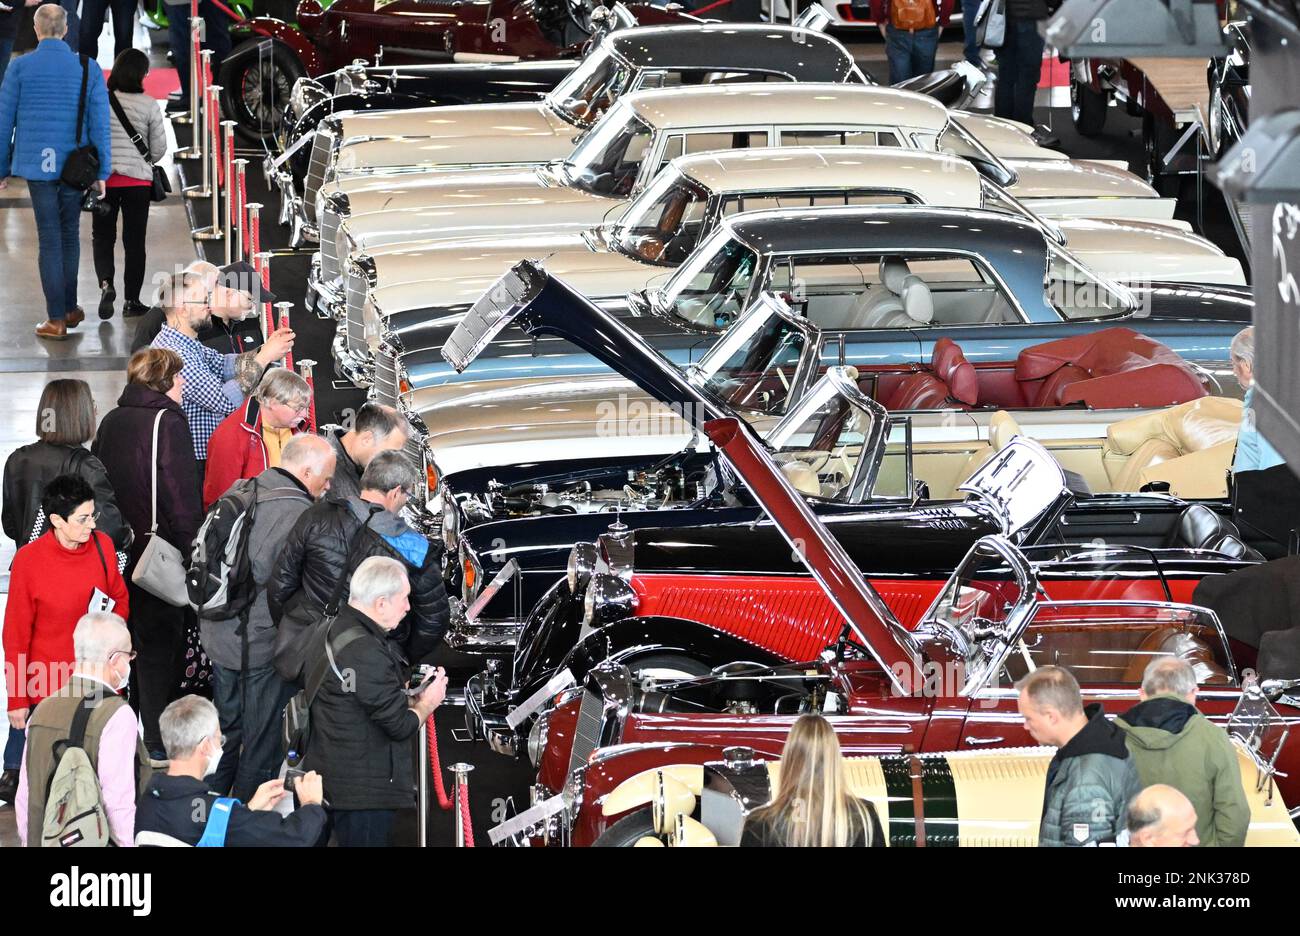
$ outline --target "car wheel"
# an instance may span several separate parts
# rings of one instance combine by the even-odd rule
[[[231,56],[223,68],[221,78],[221,101],[223,113],[236,122],[236,129],[243,138],[257,142],[266,139],[273,139],[279,130],[295,81],[305,74],[305,69],[295,55],[278,43],[272,43],[270,55],[254,55]]]
[[[593,847],[633,847],[643,838],[655,838],[651,808],[643,808],[620,819],[612,825],[594,841]]]
[[[1108,106],[1108,98],[1106,94],[1097,92],[1072,76],[1070,84],[1071,115],[1076,130],[1082,135],[1088,137],[1095,136],[1101,133],[1106,121]]]
[[[1165,156],[1176,141],[1175,137],[1148,113],[1143,119],[1143,137],[1145,166],[1147,179],[1161,197],[1178,197],[1181,185],[1181,181],[1179,176],[1168,171],[1164,163]]]

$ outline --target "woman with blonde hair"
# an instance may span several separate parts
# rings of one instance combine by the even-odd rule
[[[876,811],[869,801],[859,799],[850,788],[838,740],[830,723],[820,715],[810,714],[800,717],[793,725],[783,751],[775,797],[770,803],[753,811],[746,820],[740,843],[741,847],[884,847],[886,843]]]

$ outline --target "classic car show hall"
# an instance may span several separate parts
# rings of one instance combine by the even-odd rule
[[[0,787],[0,846],[597,847],[1300,846],[1300,607],[1300,416],[1296,154],[1300,16],[1279,0],[693,0],[482,0],[120,0],[0,4],[0,377],[6,390],[0,589],[7,724]]]

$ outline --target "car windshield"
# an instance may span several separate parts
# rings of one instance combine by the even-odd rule
[[[721,360],[706,360],[700,364],[705,375],[704,388],[734,410],[775,416],[785,413],[807,339],[805,332],[787,318],[772,314],[743,342],[724,355]]]
[[[627,211],[615,226],[615,237],[621,250],[632,256],[650,263],[677,266],[687,258],[697,242],[702,229],[709,193],[701,186],[671,168],[659,173],[654,182],[630,204]]]
[[[655,305],[662,311],[675,316],[693,326],[713,331],[723,329],[734,320],[746,306],[759,258],[755,251],[724,229],[718,231],[705,245],[695,252],[692,260],[675,274],[663,290],[654,294]]]
[[[1128,291],[1102,279],[1063,250],[1049,246],[1049,261],[1044,284],[1046,300],[1068,320],[1095,320],[1120,317],[1128,314],[1136,308],[1136,302]]]
[[[937,151],[962,158],[971,162],[984,174],[990,176],[1001,185],[1006,186],[1014,184],[1016,180],[1015,173],[973,136],[957,121],[950,118],[938,137],[937,144]]]
[[[876,466],[861,464],[865,447],[868,460],[878,457],[874,449],[884,428],[873,413],[852,401],[826,380],[809,391],[809,396],[821,396],[821,400],[801,400],[796,412],[774,430],[769,439],[778,448],[774,459],[793,486],[803,494],[826,499],[845,500],[854,488],[854,481],[860,472],[869,471]],[[805,402],[816,407],[805,415]]]
[[[626,105],[617,105],[583,139],[562,166],[561,170],[566,182],[594,194],[612,197],[625,197],[631,194],[644,156],[650,147],[653,136],[653,129],[641,120]]]
[[[587,127],[595,123],[630,87],[637,71],[632,66],[604,48],[599,48],[585,59],[549,93],[547,100],[552,108],[567,121],[579,127]]]
[[[986,179],[981,179],[982,208],[1026,219],[1032,222],[1053,240],[1062,245],[1066,242],[1065,236],[1057,225],[1040,217],[1000,187]]]

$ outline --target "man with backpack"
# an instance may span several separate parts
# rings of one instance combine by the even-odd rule
[[[19,835],[24,845],[65,847],[76,846],[133,846],[137,793],[151,777],[147,752],[137,731],[135,714],[117,693],[126,687],[134,654],[128,627],[117,614],[91,611],[78,620],[73,637],[76,663],[69,681],[35,707],[27,723],[27,740],[14,807]]]
[[[360,495],[344,499],[328,496],[302,514],[285,541],[266,591],[272,618],[283,628],[289,618],[313,617],[337,602],[336,589],[366,557],[383,556],[400,560],[406,568],[411,582],[410,612],[392,635],[411,663],[418,663],[437,646],[449,623],[449,607],[441,569],[441,547],[407,525],[400,513],[420,480],[418,470],[401,451],[383,451],[373,457],[362,474]]]
[[[210,701],[190,694],[169,704],[160,717],[160,727],[169,762],[166,774],[154,774],[141,799],[136,820],[136,846],[265,847],[312,847],[320,842],[327,822],[320,775],[311,772],[297,777],[293,784],[300,806],[284,817],[274,807],[289,795],[285,780],[273,779],[260,785],[246,803],[214,794],[206,781],[230,740],[222,737],[217,710]]]
[[[886,51],[889,67],[889,84],[896,84],[934,71],[940,31],[948,23],[953,7],[953,0],[871,0],[870,6],[873,17],[886,41]]]
[[[324,438],[306,433],[289,439],[282,451],[280,465],[238,482],[218,500],[198,534],[190,572],[193,579],[202,571],[209,581],[225,582],[224,601],[206,606],[198,600],[202,644],[213,665],[213,694],[226,742],[225,752],[210,788],[248,802],[260,785],[275,776],[283,757],[279,742],[279,722],[293,688],[278,676],[272,662],[277,634],[264,595],[276,558],[296,521],[327,489],[336,463],[333,449]],[[236,531],[235,522],[251,514],[251,521]],[[228,558],[223,546],[234,547]]]

